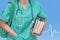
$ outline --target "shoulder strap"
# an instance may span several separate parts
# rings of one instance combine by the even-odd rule
[[[12,7],[11,6],[11,11],[9,15],[8,25],[11,26],[13,17],[14,17],[15,5],[14,3],[10,2],[8,3],[11,3]]]

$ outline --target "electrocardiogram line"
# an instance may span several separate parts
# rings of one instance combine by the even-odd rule
[[[57,29],[53,30],[52,25],[53,24],[50,24],[48,30],[47,30],[42,33],[48,33],[50,30],[51,34],[51,37],[54,37],[55,32],[56,33],[60,34],[60,31],[55,30]]]

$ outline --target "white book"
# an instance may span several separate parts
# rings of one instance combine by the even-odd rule
[[[37,19],[34,26],[34,31],[32,32],[39,34],[41,33],[42,29],[43,29],[44,21],[39,21],[41,20]]]

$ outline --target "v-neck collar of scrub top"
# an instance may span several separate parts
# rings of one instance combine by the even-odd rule
[[[28,3],[26,8],[24,9],[20,1],[19,3],[18,6],[19,4],[19,9],[23,11],[26,11],[30,9],[30,3]]]

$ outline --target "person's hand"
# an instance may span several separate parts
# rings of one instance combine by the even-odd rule
[[[42,32],[38,34],[36,33],[34,27],[31,31],[32,35],[36,36],[40,36],[42,33]]]
[[[14,37],[14,40],[23,40],[23,39],[22,35],[18,35]]]

